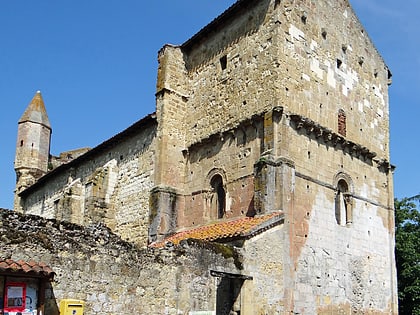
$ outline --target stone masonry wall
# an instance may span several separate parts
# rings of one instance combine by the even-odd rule
[[[354,14],[347,0],[325,0],[313,2],[305,1],[273,1],[266,0],[257,2],[220,27],[220,31],[213,31],[204,38],[183,46],[188,74],[188,114],[185,118],[186,129],[192,131],[188,133],[187,143],[194,143],[207,136],[224,130],[255,114],[279,105],[287,110],[307,117],[336,132],[338,128],[338,112],[343,109],[347,117],[347,138],[355,142],[361,143],[385,158],[389,157],[388,137],[389,121],[387,86],[389,82],[389,71]],[[375,138],[367,136],[375,133]]]
[[[295,172],[291,180],[289,206],[286,210],[285,239],[288,244],[285,248],[286,290],[283,301],[287,311],[309,314],[320,312],[395,312],[396,298],[393,241],[392,176],[389,161],[389,127],[388,86],[391,74],[346,0],[296,1],[264,1],[247,1],[237,14],[213,23],[211,32],[196,36],[182,46],[183,57],[172,61],[177,67],[185,63],[188,89],[185,96],[188,115],[182,121],[188,131],[185,138],[189,156],[185,180],[200,192],[197,183],[203,181],[211,168],[224,170],[234,178],[239,179],[241,170],[236,170],[230,153],[234,146],[213,153],[224,141],[216,140],[206,149],[204,142],[230,130],[236,132],[240,123],[277,107],[284,108],[279,123],[265,126],[259,153],[268,152],[274,160],[280,157],[293,162]],[[348,179],[352,203],[352,222],[349,227],[337,224],[335,214],[338,176]],[[328,133],[341,134],[342,140],[335,144],[317,135],[316,130],[300,129],[290,121],[293,115],[299,115],[314,122]],[[313,279],[314,271],[323,261],[325,251],[336,262],[330,273]],[[192,210],[209,207],[204,193],[191,196]],[[280,192],[282,183],[274,180],[271,189]],[[377,264],[386,266],[377,275],[371,274]],[[381,300],[373,296],[376,291],[387,297]],[[255,164],[258,159],[254,150],[250,156]],[[235,189],[227,185],[227,195]]]
[[[147,233],[149,221],[149,193],[154,185],[155,149],[155,139],[156,125],[144,125],[143,130],[132,134],[105,150],[99,150],[87,160],[70,167],[64,165],[61,172],[52,173],[46,180],[47,184],[39,185],[23,199],[26,213],[39,215],[49,218],[54,218],[84,225],[94,222],[102,222],[123,238],[145,246],[147,242]]]
[[[186,172],[186,200],[184,208],[178,212],[178,226],[191,226],[195,224],[202,224],[217,219],[216,198],[214,190],[211,186],[211,181],[214,175],[222,175],[226,196],[226,209],[225,218],[232,218],[247,215],[252,215],[254,208],[253,202],[254,188],[253,178],[254,164],[261,154],[261,140],[263,136],[263,126],[261,119],[245,123],[223,134],[215,134],[201,143],[188,148],[188,154]]]
[[[15,190],[16,192],[14,198],[14,209],[17,211],[22,211],[21,202],[20,198],[17,194],[24,190],[35,182],[48,171],[49,152],[50,146],[51,128],[45,126],[41,124],[27,121],[18,124],[18,137],[16,143],[16,152],[14,166],[16,172],[17,180]]]
[[[41,261],[49,265],[56,273],[52,286],[48,289],[45,313],[49,315],[58,315],[58,305],[60,300],[66,298],[80,299],[86,302],[84,315],[141,314],[159,315],[164,314],[172,315],[187,314],[191,311],[214,311],[216,300],[216,279],[209,274],[209,269],[237,272],[232,258],[227,259],[214,251],[198,245],[187,244],[176,250],[151,250],[141,249],[124,241],[101,224],[84,227],[74,224],[28,215],[24,216],[7,210],[0,210],[0,257],[5,258]]]
[[[290,224],[289,241],[291,246],[290,253],[291,265],[296,269],[285,277],[294,284],[293,297],[294,310],[303,314],[349,314],[353,313],[358,314],[372,313],[377,314],[387,314],[396,312],[396,292],[395,269],[393,257],[394,240],[393,231],[393,212],[385,207],[365,199],[354,197],[352,203],[352,223],[343,226],[337,223],[334,213],[335,205],[335,194],[332,189],[302,178],[296,177],[296,185],[295,198],[302,201],[294,208],[290,218]],[[359,187],[355,187],[355,195],[360,193]]]
[[[192,131],[188,134],[187,143],[193,144],[210,135],[227,130],[235,126],[240,122],[278,104],[275,88],[278,77],[276,63],[278,58],[277,53],[273,47],[278,39],[275,31],[268,25],[269,13],[272,9],[270,1],[264,0],[252,3],[249,8],[245,9],[233,19],[222,26],[220,32],[215,31],[191,47],[184,47],[184,57],[187,61],[188,70],[189,97],[187,105],[189,109],[188,115],[185,120],[187,129]]]
[[[282,224],[252,238],[245,243],[243,248],[244,262],[244,273],[253,277],[253,281],[245,281],[242,293],[242,299],[243,309],[241,313],[245,315],[264,314],[291,314],[285,309],[284,300],[284,273],[288,272],[287,267],[284,263],[283,255],[285,248],[284,230]]]
[[[23,166],[34,169],[38,169],[43,172],[46,172],[48,168],[49,140],[50,139],[51,129],[41,124],[27,121],[24,123],[20,123],[18,126],[20,138],[17,139],[16,144],[16,155],[15,168],[19,170]]]
[[[392,200],[392,175],[390,170],[383,167],[373,160],[349,151],[340,145],[334,147],[331,143],[304,128],[297,130],[286,114],[280,122],[283,134],[279,138],[287,149],[282,149],[283,154],[294,161],[295,174],[293,190],[294,206],[286,210],[286,242],[290,244],[285,253],[287,258],[284,264],[293,271],[285,274],[286,287],[293,288],[292,292],[286,292],[285,300],[289,295],[293,311],[304,314],[359,314],[364,313],[385,314],[396,312],[396,284],[394,252],[394,214]],[[348,184],[351,201],[351,210],[350,223],[339,224],[336,218],[338,178],[345,178]]]

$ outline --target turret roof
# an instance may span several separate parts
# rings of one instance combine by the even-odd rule
[[[51,128],[47,113],[45,107],[43,99],[40,91],[37,91],[30,103],[21,117],[19,121],[19,123],[26,122],[28,121],[41,124],[49,128]]]

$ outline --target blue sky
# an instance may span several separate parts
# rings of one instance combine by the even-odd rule
[[[17,126],[17,122],[36,91],[41,89],[53,130],[51,148],[51,153],[57,155],[63,151],[83,147],[93,147],[121,131],[147,114],[153,112],[158,50],[166,43],[181,44],[189,38],[232,4],[235,0],[165,0],[144,2],[137,0],[83,0],[61,1],[52,0],[34,1],[13,0],[0,2],[0,100],[1,104],[0,127],[0,207],[12,209],[15,178],[13,167]],[[416,17],[420,9],[420,0],[407,0],[400,2],[388,0],[351,0],[352,5],[373,41],[393,73],[393,83],[390,90],[391,130],[391,162],[397,166],[394,177],[395,195],[399,197],[415,195],[420,192],[417,182],[420,172],[416,162],[420,153],[417,144],[420,89],[420,20]]]

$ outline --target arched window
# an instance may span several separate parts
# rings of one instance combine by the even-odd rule
[[[225,190],[223,186],[223,180],[221,175],[217,174],[212,177],[210,184],[213,190],[214,196],[213,194],[214,197],[212,201],[212,208],[216,210],[217,214],[217,218],[222,218],[225,216],[226,198],[226,194]]]
[[[336,190],[335,205],[335,214],[336,220],[338,225],[344,226],[348,225],[352,223],[352,201],[351,194],[349,190],[349,186],[345,179],[339,179]]]

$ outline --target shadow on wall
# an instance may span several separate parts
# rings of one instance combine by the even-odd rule
[[[217,295],[216,314],[223,315],[240,314],[241,310],[240,299],[240,294],[241,288],[244,282],[244,279],[231,278],[227,277],[225,278],[221,278],[219,284],[217,288]]]
[[[221,134],[219,133],[210,135],[207,139],[204,139],[200,142],[192,145],[188,148],[189,152],[189,162],[192,164],[202,160],[211,158],[218,155],[226,144],[229,147],[235,147],[238,149],[242,148],[255,140],[255,139],[263,137],[263,122],[261,117],[254,117],[254,118],[243,122],[237,127]]]
[[[45,314],[48,315],[60,315],[60,313],[56,298],[54,294],[53,288],[50,282],[46,284],[45,293]]]
[[[239,40],[241,38],[257,32],[264,23],[270,4],[271,0],[265,0],[261,1],[239,1],[186,42],[182,46],[184,53],[184,59],[187,66],[187,70],[190,71],[201,65],[206,63],[228,47]],[[229,31],[218,32],[219,30],[228,27]],[[250,7],[258,7],[258,10],[251,10]],[[220,36],[221,32],[224,35]]]
[[[254,199],[255,197],[253,196],[249,204],[246,215],[248,217],[254,217],[257,213],[254,206]]]

